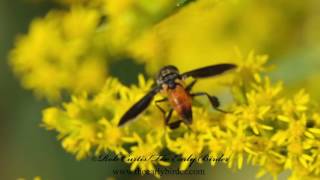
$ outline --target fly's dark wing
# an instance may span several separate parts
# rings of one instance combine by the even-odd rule
[[[146,109],[151,102],[153,98],[159,90],[159,89],[157,86],[150,91],[143,97],[137,102],[122,116],[118,125],[119,126],[120,126],[133,119],[134,118]]]
[[[196,78],[204,78],[213,76],[218,75],[226,71],[238,67],[234,64],[216,64],[218,65],[214,65],[201,68],[186,72],[181,75],[183,76],[181,77],[186,78],[190,76]]]

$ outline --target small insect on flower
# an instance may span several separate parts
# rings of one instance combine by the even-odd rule
[[[233,64],[219,64],[215,65],[209,66],[190,71],[180,74],[178,69],[174,66],[170,65],[164,67],[159,71],[156,82],[157,82],[156,86],[153,88],[143,97],[130,108],[122,117],[119,122],[118,126],[120,126],[131,120],[145,110],[151,102],[156,94],[160,92],[166,95],[167,97],[163,99],[155,101],[156,105],[163,114],[164,116],[165,124],[172,129],[178,128],[183,121],[186,125],[190,125],[192,122],[192,99],[197,96],[206,96],[209,100],[213,108],[219,111],[224,112],[224,111],[218,108],[220,104],[217,97],[211,96],[206,92],[190,93],[191,90],[197,81],[196,78],[204,78],[214,76],[221,74],[226,71],[232,69],[237,66]],[[166,116],[166,111],[157,103],[168,101],[172,107]],[[176,111],[181,118],[181,120],[169,123],[171,117],[174,110]],[[185,86],[184,80],[189,77],[195,78],[189,85]]]

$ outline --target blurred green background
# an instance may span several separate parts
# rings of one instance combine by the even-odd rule
[[[124,164],[106,163],[108,164],[94,162],[89,159],[80,161],[76,161],[73,155],[67,154],[62,148],[54,132],[49,132],[40,127],[41,119],[41,110],[48,105],[46,102],[35,98],[30,91],[22,89],[17,78],[14,77],[8,65],[7,60],[9,50],[13,48],[14,41],[17,35],[27,33],[29,24],[33,18],[46,15],[48,10],[58,5],[48,2],[32,3],[31,1],[15,0],[17,1],[1,0],[0,5],[0,110],[0,179],[7,180],[16,179],[22,177],[27,179],[31,179],[36,176],[40,176],[45,180],[69,180],[73,179],[84,180],[91,179],[96,180],[105,179],[112,176],[112,169],[124,167]],[[299,22],[311,23],[310,33],[305,33],[289,35],[288,39],[294,39],[290,46],[283,45],[275,49],[271,47],[262,51],[270,54],[271,62],[278,66],[271,75],[275,80],[280,79],[284,80],[288,89],[296,90],[300,88],[305,88],[312,94],[316,101],[320,100],[319,87],[320,74],[319,29],[320,9],[318,0],[315,0],[308,4],[311,6],[303,9],[310,9],[307,13],[303,15],[304,19],[297,18]],[[196,179],[210,179],[214,178],[219,179],[255,179],[255,173],[257,169],[253,167],[246,167],[242,170],[237,172],[227,169],[223,165],[215,167],[212,171],[207,165],[202,165],[197,168],[206,168],[206,176],[200,176]],[[116,70],[129,65],[126,63],[117,63],[111,73],[119,77],[128,84],[134,80],[129,77],[134,77],[142,68],[136,65],[128,75]],[[295,32],[300,27],[300,23],[293,23],[292,27]],[[145,177],[135,176],[134,179],[146,179],[154,177]],[[286,179],[288,173],[281,174],[280,179]],[[178,176],[170,176],[163,179],[176,179]],[[192,179],[192,176],[184,176],[183,179]],[[128,177],[120,176],[115,179],[124,179]],[[270,175],[262,179],[271,179]]]

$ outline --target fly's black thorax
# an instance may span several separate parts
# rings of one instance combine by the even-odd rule
[[[176,87],[176,80],[181,78],[179,71],[175,66],[169,65],[170,66],[166,66],[161,69],[157,77],[157,84],[161,86],[165,84],[166,86],[167,84],[168,88],[173,89]]]

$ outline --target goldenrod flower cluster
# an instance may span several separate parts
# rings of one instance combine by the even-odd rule
[[[247,55],[242,55],[235,45],[248,49],[255,44],[260,44],[261,49],[268,44],[266,36],[277,28],[267,26],[268,22],[283,16],[266,16],[266,24],[258,31],[262,34],[256,34],[247,29],[240,32],[228,32],[233,28],[224,23],[231,21],[229,14],[239,7],[212,0],[200,0],[182,8],[188,1],[162,0],[155,2],[147,0],[121,0],[117,1],[101,0],[88,1],[84,0],[59,0],[71,8],[52,11],[44,18],[35,20],[31,25],[29,34],[19,38],[15,48],[11,53],[10,63],[14,72],[21,80],[24,87],[33,90],[35,94],[58,102],[43,110],[43,127],[56,131],[64,149],[80,160],[89,156],[98,156],[106,152],[113,152],[125,158],[125,162],[131,165],[130,171],[138,169],[151,171],[160,166],[168,166],[173,163],[164,157],[167,150],[183,159],[194,158],[207,154],[214,156],[221,154],[228,158],[227,164],[229,168],[241,169],[244,163],[262,167],[257,176],[262,176],[269,171],[276,179],[278,174],[286,170],[291,170],[291,179],[320,179],[320,117],[319,108],[304,89],[294,94],[288,94],[282,82],[274,83],[266,73],[268,56],[264,55],[256,55],[252,52]],[[125,86],[115,77],[108,75],[109,64],[129,56],[138,63],[144,63],[149,74],[155,73],[163,64],[175,64],[183,71],[206,65],[222,62],[232,58],[229,62],[239,65],[235,71],[199,85],[203,89],[228,97],[231,101],[223,103],[223,108],[230,113],[225,114],[214,111],[207,101],[199,99],[193,106],[193,123],[189,126],[183,125],[174,131],[165,126],[162,114],[153,103],[136,120],[121,127],[116,126],[122,115],[152,87],[154,80],[138,75],[138,85]],[[228,37],[246,38],[253,35],[256,42],[234,44]],[[179,169],[184,170],[192,166],[191,161],[181,161]],[[131,161],[135,157],[155,157],[144,161]],[[58,101],[64,93],[70,97],[69,101]],[[246,25],[247,20],[243,20],[238,26]],[[216,36],[213,32],[219,32],[225,36]],[[271,12],[259,6],[262,12]],[[212,167],[218,164],[214,161],[210,161]],[[155,101],[164,97],[156,95]],[[177,119],[178,114],[173,114],[173,119]],[[249,21],[255,22],[255,15]],[[221,88],[228,93],[221,93]],[[204,163],[198,159],[196,163]],[[220,43],[214,45],[215,40]],[[217,89],[211,86],[221,87]]]
[[[103,84],[107,71],[105,67],[106,63],[101,53],[96,53],[100,49],[93,43],[97,24],[99,23],[99,14],[93,10],[81,7],[73,7],[68,13],[61,11],[51,11],[45,18],[34,20],[31,25],[28,36],[18,37],[17,46],[11,53],[11,64],[15,73],[22,78],[22,83],[25,88],[34,90],[36,95],[48,97],[48,99],[53,100],[60,98],[62,90],[74,93],[80,92],[84,90],[89,91],[97,91]]]
[[[139,86],[126,87],[114,78],[108,78],[103,89],[93,97],[89,97],[85,94],[74,96],[70,102],[64,103],[62,107],[51,107],[43,110],[43,122],[46,128],[57,131],[63,147],[69,152],[75,154],[78,160],[93,154],[98,155],[108,150],[127,157],[148,157],[154,155],[159,156],[166,149],[186,159],[191,155],[196,157],[206,153],[213,155],[224,153],[225,156],[229,158],[228,167],[241,169],[244,163],[261,166],[260,176],[269,171],[275,177],[281,172],[287,169],[292,170],[292,178],[319,176],[320,168],[318,161],[319,155],[320,116],[318,107],[311,102],[308,94],[303,90],[292,96],[285,95],[282,83],[272,83],[268,77],[261,75],[259,70],[263,68],[263,63],[267,59],[251,55],[247,59],[243,60],[230,83],[225,85],[229,90],[236,89],[245,89],[241,91],[233,91],[232,96],[234,102],[230,104],[228,109],[231,113],[223,114],[217,113],[211,110],[209,105],[201,103],[193,107],[194,115],[194,122],[189,128],[184,125],[177,130],[171,130],[164,125],[163,116],[155,106],[151,105],[137,120],[122,127],[116,126],[122,114],[149,90],[153,82],[139,75]],[[145,170],[154,170],[157,165],[169,165],[171,161],[156,160],[152,159],[148,161],[128,161],[131,165],[131,170],[138,168]],[[191,161],[182,161],[180,167],[183,171],[189,167]],[[248,71],[256,72],[252,74],[243,73]],[[249,63],[254,59],[255,65]],[[244,80],[239,85],[239,79]],[[261,63],[260,67],[255,66]],[[212,162],[213,167],[216,162]]]

